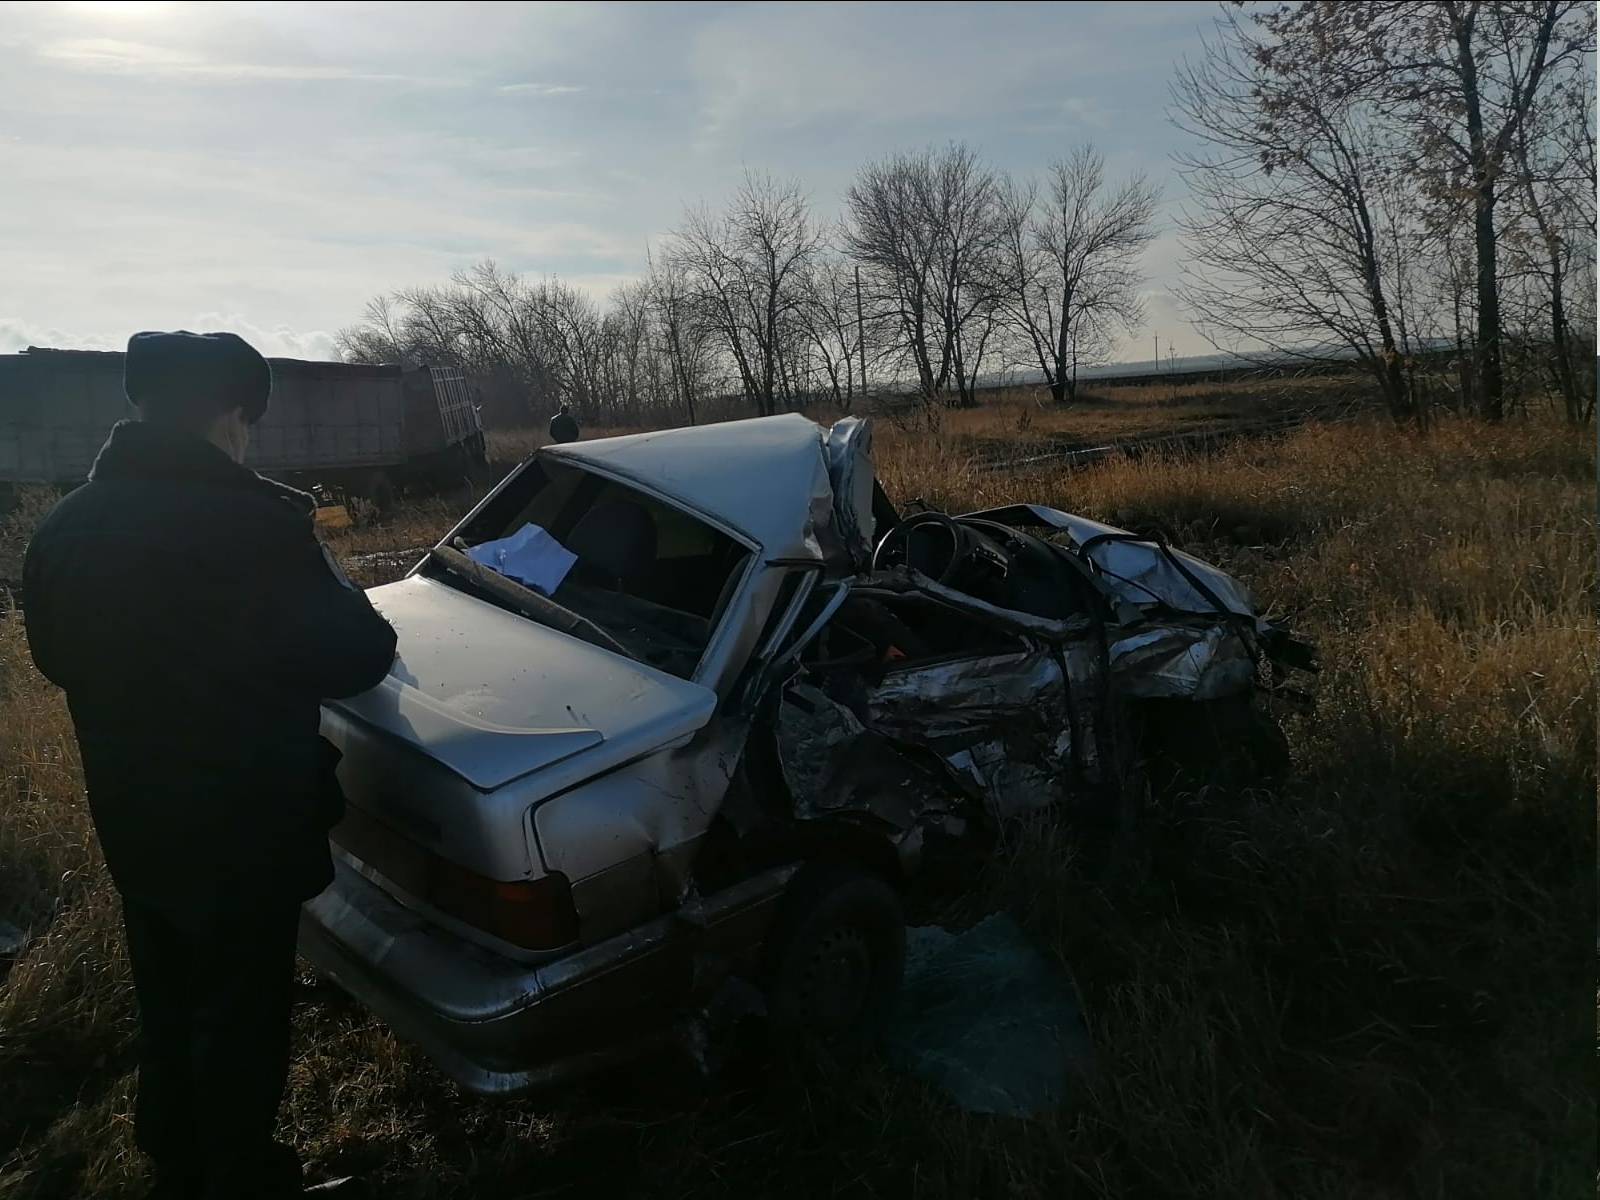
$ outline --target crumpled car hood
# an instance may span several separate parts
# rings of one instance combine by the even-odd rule
[[[398,655],[385,682],[362,696],[327,704],[335,713],[411,745],[484,792],[582,755],[585,773],[598,773],[699,730],[710,718],[717,701],[714,692],[507,612],[426,577],[414,576],[368,593],[373,602],[398,632]]]
[[[1103,578],[1119,598],[1140,607],[1158,603],[1180,613],[1215,616],[1219,608],[1205,592],[1209,591],[1229,612],[1254,619],[1259,614],[1255,600],[1244,584],[1213,565],[1175,548],[1166,548],[1124,530],[1044,505],[1022,504],[968,515],[1021,528],[1045,526],[1065,532],[1079,550],[1088,545],[1086,555],[1100,570]]]
[[[1120,689],[1129,699],[1186,698],[1198,701],[1216,700],[1249,689],[1256,672],[1256,639],[1272,632],[1248,587],[1219,568],[1185,552],[1094,520],[1041,505],[1021,504],[970,515],[1022,528],[1049,528],[1065,533],[1075,551],[1094,564],[1100,580],[1127,614],[1125,627],[1109,648],[1109,658]]]

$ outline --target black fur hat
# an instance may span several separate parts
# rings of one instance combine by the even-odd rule
[[[236,407],[243,409],[248,423],[257,423],[266,412],[272,384],[271,368],[264,356],[237,335],[225,332],[199,334],[181,330],[169,332],[139,332],[129,339],[124,368],[124,389],[130,403],[142,409],[147,403],[169,409],[211,409],[221,412]]]

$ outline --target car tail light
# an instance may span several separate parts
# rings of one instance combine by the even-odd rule
[[[534,880],[498,881],[477,874],[430,852],[352,804],[331,834],[334,841],[396,888],[450,916],[511,945],[528,950],[555,950],[575,942],[578,934],[577,916],[566,877],[556,872]]]
[[[573,943],[577,937],[577,916],[566,877],[553,873],[534,880],[494,881],[442,859],[435,859],[427,900],[440,910],[510,944],[527,950],[554,950]]]

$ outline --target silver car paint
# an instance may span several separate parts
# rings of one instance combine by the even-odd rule
[[[743,685],[795,634],[793,619],[809,590],[855,580],[860,593],[918,593],[1057,649],[1058,661],[1033,649],[1014,662],[1009,680],[927,675],[923,697],[909,681],[896,702],[914,706],[941,686],[1018,688],[1042,682],[1052,694],[1059,670],[1074,682],[1066,699],[1073,731],[1093,729],[1093,708],[1104,689],[1101,654],[1083,622],[1050,620],[1001,609],[906,571],[860,577],[872,536],[870,425],[839,421],[830,433],[802,416],[790,415],[540,449],[539,456],[607,476],[705,519],[753,551],[691,681],[676,679],[473,599],[419,573],[370,595],[402,628],[395,678],[379,692],[326,710],[324,727],[346,754],[340,776],[352,801],[452,861],[495,879],[515,880],[559,870],[571,882],[583,949],[530,962],[405,897],[387,895],[346,858],[334,887],[308,906],[303,943],[308,956],[430,1053],[450,1074],[474,1091],[501,1092],[562,1075],[576,1062],[512,1063],[541,1022],[546,998],[611,975],[694,920],[745,901],[744,895],[695,899],[690,872],[696,848],[724,801],[750,726]],[[1142,605],[1161,587],[1174,599],[1190,584],[1149,546],[1103,542],[1092,555],[1100,565],[1145,572],[1130,583]],[[1051,509],[1028,506],[1033,519],[1085,539],[1110,529]],[[1101,748],[1070,733],[1049,749],[1097,775]],[[1252,605],[1243,586],[1198,560],[1186,560],[1234,606]],[[783,622],[768,626],[785,575],[798,569],[809,576]],[[983,791],[993,792],[998,759],[979,746],[969,764]],[[738,886],[768,902],[782,880],[772,875]],[[515,484],[513,473],[482,504]],[[473,518],[470,513],[444,540],[456,537]]]
[[[300,950],[323,972],[365,1004],[401,1036],[421,1048],[450,1078],[477,1095],[504,1095],[578,1076],[626,1059],[665,1040],[670,1030],[626,1020],[626,1008],[662,980],[664,951],[685,938],[715,946],[719,931],[782,892],[793,868],[767,871],[714,896],[691,898],[677,914],[643,921],[591,947],[543,963],[527,964],[480,951],[426,917],[400,905],[345,861],[338,861],[334,885],[306,905],[301,919]],[[568,1044],[576,1010],[588,1025],[609,1025],[609,1039],[599,1044]],[[597,978],[611,985],[598,1002],[592,985]]]
[[[541,453],[629,483],[653,498],[691,510],[755,550],[697,669],[695,682],[683,681],[501,610],[417,573],[368,593],[400,633],[400,654],[386,684],[363,696],[326,707],[323,732],[345,753],[339,776],[351,801],[459,865],[494,879],[515,880],[560,871],[572,885],[583,943],[610,935],[632,913],[657,911],[683,892],[693,848],[717,812],[737,761],[745,727],[736,713],[700,738],[718,702],[744,671],[787,568],[771,562],[796,553],[821,565],[822,546],[844,546],[834,533],[827,453],[820,426],[798,417],[547,448]],[[760,474],[766,504],[707,511],[731,497],[730,462]],[[870,481],[870,465],[857,469],[871,442],[862,429],[844,441],[841,430],[832,457]],[[693,485],[711,471],[719,488]]]
[[[774,416],[552,446],[539,451],[551,459],[605,473],[700,516],[721,528],[737,530],[771,558],[812,560],[846,555],[851,544],[871,535],[870,486],[865,493],[865,514],[858,509],[863,497],[856,483],[858,465],[870,452],[870,424],[850,417],[836,424],[838,445],[830,454],[829,431],[799,413]],[[850,471],[845,502],[852,506],[848,523],[837,516],[829,458],[840,472]],[[870,461],[860,473],[871,483]]]
[[[587,778],[704,726],[716,702],[713,691],[523,618],[436,581],[415,576],[370,593],[374,604],[396,629],[401,649],[386,681],[377,689],[334,707],[395,738],[422,748],[480,791],[491,792],[537,771],[556,781]]]

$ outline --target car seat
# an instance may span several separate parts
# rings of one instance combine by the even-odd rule
[[[637,503],[617,500],[599,503],[581,516],[565,540],[566,547],[578,560],[569,576],[573,582],[631,592],[651,571],[656,561],[657,537],[655,523],[645,508]]]

